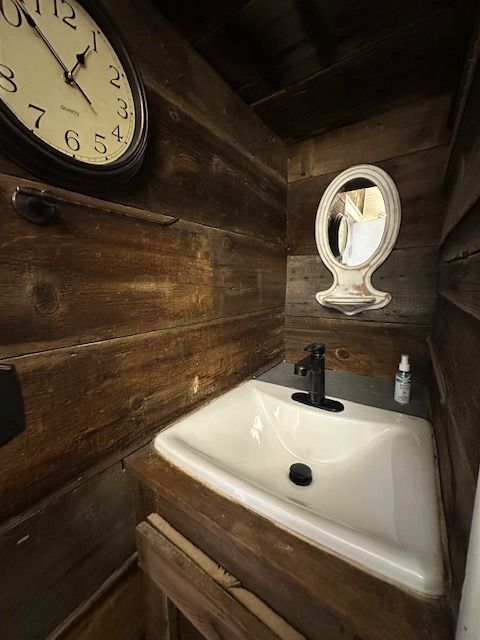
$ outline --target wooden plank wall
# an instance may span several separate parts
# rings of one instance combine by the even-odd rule
[[[21,380],[26,412],[27,429],[0,449],[0,615],[3,636],[13,640],[40,640],[61,626],[63,620],[80,607],[81,615],[65,637],[80,637],[83,628],[108,629],[109,637],[121,637],[122,616],[102,627],[102,616],[111,616],[112,607],[101,600],[92,604],[87,624],[84,604],[135,550],[132,490],[121,463],[124,457],[150,440],[154,433],[174,419],[283,357],[286,209],[286,148],[169,25],[150,1],[103,0],[141,70],[147,89],[152,125],[145,164],[136,178],[120,189],[98,194],[71,193],[41,182],[0,154],[0,361],[15,364]],[[12,210],[11,196],[17,186],[46,188],[66,199],[53,226],[36,227],[18,217]],[[127,586],[111,585],[112,597],[132,608],[135,630],[141,627],[139,607],[133,605],[137,582],[132,577]],[[161,226],[167,215],[181,218],[174,226]]]
[[[450,136],[448,122],[452,96],[443,94],[413,103],[292,146],[289,151],[287,300],[286,305],[286,353],[288,361],[294,361],[303,355],[303,347],[313,341],[325,342],[327,346],[327,367],[391,378],[396,369],[401,351],[411,354],[413,371],[417,381],[426,382],[430,367],[426,340],[430,331],[435,303],[439,237],[445,204],[441,189]],[[402,222],[399,236],[392,254],[373,276],[373,284],[392,293],[392,302],[385,308],[348,317],[334,310],[320,306],[314,297],[317,291],[328,288],[332,277],[319,258],[315,244],[314,225],[318,204],[327,186],[336,175],[347,167],[364,163],[378,165],[388,172],[397,184],[402,204]]]
[[[431,345],[433,360],[436,364],[436,379],[432,389],[434,424],[439,454],[439,463],[444,505],[448,529],[450,561],[452,576],[452,609],[457,614],[461,595],[477,477],[480,461],[480,369],[478,365],[478,356],[480,352],[480,184],[478,178],[480,167],[480,131],[478,127],[478,115],[480,108],[480,66],[477,71],[455,142],[447,175],[448,199],[440,253],[438,299],[435,311]]]

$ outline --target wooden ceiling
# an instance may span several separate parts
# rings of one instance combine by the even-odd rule
[[[153,0],[159,9],[225,79],[245,101],[251,105],[270,127],[289,143],[351,123],[415,99],[442,92],[455,91],[460,79],[476,4],[475,0],[200,0]]]

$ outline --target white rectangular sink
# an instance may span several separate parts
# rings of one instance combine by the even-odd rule
[[[443,568],[436,475],[431,428],[426,420],[342,400],[346,410],[336,414],[303,405],[290,399],[295,390],[251,379],[161,432],[155,439],[155,448],[163,457],[206,484],[312,542],[327,548],[385,578],[424,595],[439,596],[444,592]],[[309,486],[298,486],[289,479],[289,467],[298,461],[311,467],[313,480]]]

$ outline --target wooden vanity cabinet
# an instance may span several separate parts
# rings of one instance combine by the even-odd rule
[[[267,626],[257,627],[262,622],[235,602],[229,589],[220,589],[215,580],[199,571],[197,560],[192,560],[190,550],[194,547],[238,580],[243,588],[258,597],[270,609],[280,615],[293,632],[310,640],[450,640],[454,637],[450,613],[444,598],[425,598],[398,588],[337,556],[309,543],[202,484],[149,449],[129,457],[128,468],[137,481],[137,542],[140,566],[143,572],[147,607],[148,640],[186,640],[179,630],[186,617],[207,640],[267,640],[277,638]],[[179,550],[158,528],[157,523],[164,520],[191,546],[188,553]]]

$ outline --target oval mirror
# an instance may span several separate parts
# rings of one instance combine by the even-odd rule
[[[348,315],[352,315],[368,308],[379,308],[387,305],[391,298],[389,293],[376,290],[371,283],[371,276],[374,270],[384,262],[395,244],[400,224],[400,199],[394,182],[383,170],[372,165],[359,165],[348,169],[335,178],[325,191],[318,208],[316,222],[316,242],[321,259],[334,276],[334,282],[328,290],[317,293],[316,298],[320,304],[340,310]]]

